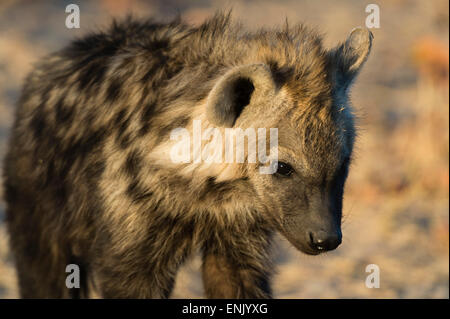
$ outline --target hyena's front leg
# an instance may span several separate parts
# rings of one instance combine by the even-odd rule
[[[206,298],[272,298],[272,293],[270,283],[270,278],[272,273],[272,269],[269,255],[271,236],[268,232],[263,232],[259,233],[238,233],[217,235],[207,241],[203,248],[203,262],[202,269]]]
[[[161,217],[160,222],[147,227],[147,234],[142,237],[142,233],[128,233],[124,231],[114,234],[118,236],[112,240],[106,241],[96,250],[98,258],[95,267],[95,282],[102,297],[107,298],[169,298],[172,291],[177,271],[192,250],[191,233],[185,229],[182,223],[178,223]]]
[[[152,261],[144,261],[145,256],[135,256],[143,260],[132,260],[127,258],[127,256],[114,256],[110,255],[103,257],[103,262],[97,266],[93,272],[94,287],[94,291],[100,298],[137,298],[141,299],[158,298],[168,298],[173,288],[177,269],[177,265],[167,265],[163,267]]]

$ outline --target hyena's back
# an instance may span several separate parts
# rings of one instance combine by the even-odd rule
[[[184,27],[177,23],[170,25],[159,25],[149,22],[139,23],[129,20],[120,24],[115,24],[108,32],[94,34],[73,43],[67,48],[48,57],[37,66],[27,79],[18,106],[15,123],[11,135],[9,151],[4,164],[5,194],[7,205],[7,221],[11,245],[16,260],[22,297],[68,297],[68,290],[60,284],[65,282],[65,266],[72,263],[79,264],[83,273],[87,267],[78,256],[79,252],[86,253],[98,234],[93,231],[100,227],[98,217],[104,210],[98,191],[98,184],[105,170],[106,158],[110,151],[107,146],[124,153],[131,148],[134,142],[151,134],[147,139],[150,144],[158,135],[158,130],[168,130],[171,125],[170,121],[159,127],[151,123],[153,116],[164,104],[157,92],[165,81],[179,72],[180,64],[170,58],[171,45],[185,35]],[[184,118],[173,119],[178,125]],[[133,162],[128,169],[133,170]]]
[[[106,256],[113,262],[120,261],[125,267],[132,266],[137,268],[158,261],[159,254],[173,254],[173,266],[164,266],[163,276],[173,277],[177,267],[192,249],[193,230],[191,222],[180,222],[164,216],[165,212],[176,212],[174,198],[170,194],[186,191],[187,183],[167,171],[164,179],[171,189],[162,188],[155,177],[159,172],[151,169],[151,163],[143,163],[144,156],[171,134],[172,129],[186,126],[192,116],[192,109],[210,92],[215,77],[228,67],[239,64],[248,49],[245,42],[236,42],[237,26],[231,25],[228,16],[218,15],[198,28],[191,28],[177,21],[167,24],[156,24],[149,20],[141,21],[129,19],[114,24],[106,31],[92,34],[73,42],[69,46],[42,60],[27,77],[18,105],[4,167],[4,178],[7,222],[12,250],[16,261],[22,297],[70,297],[69,292],[78,297],[80,289],[66,289],[66,265],[73,263],[80,266],[82,273],[89,273],[93,263],[98,267],[107,268]],[[115,297],[136,296],[147,297],[166,296],[171,288],[172,279],[156,278],[155,282],[168,282],[158,293],[145,292],[139,287],[129,287],[115,292],[116,287],[108,287]],[[134,218],[134,224],[151,234],[144,238],[135,232],[120,230],[127,223],[119,218]],[[207,237],[212,225],[204,227],[206,220],[194,229]],[[154,178],[153,189],[142,187],[140,180]],[[102,269],[111,279],[124,269]],[[170,237],[178,240],[173,246],[156,241]],[[150,254],[140,253],[142,249],[154,250],[155,259],[148,260]],[[108,219],[117,212],[126,214],[116,218]],[[80,287],[87,288],[93,283],[82,283]],[[142,283],[149,276],[142,272]],[[83,281],[93,277],[81,275]],[[180,202],[185,202],[184,195],[178,198]],[[117,240],[116,246],[111,244],[112,238]],[[88,293],[81,289],[81,297]],[[147,211],[153,211],[150,219]]]

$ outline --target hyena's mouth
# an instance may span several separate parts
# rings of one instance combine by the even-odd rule
[[[326,252],[326,250],[316,249],[310,245],[309,245],[307,240],[304,240],[295,236],[292,235],[284,230],[281,233],[297,250],[308,255],[318,255],[322,253]]]
[[[303,253],[307,254],[308,255],[318,255],[323,253],[327,251],[326,250],[318,249],[313,248],[306,244],[306,245],[302,243],[291,241],[290,241],[294,246],[296,248]]]

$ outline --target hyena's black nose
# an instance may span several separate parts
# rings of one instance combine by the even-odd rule
[[[329,233],[331,232],[326,232],[321,230],[314,232],[310,232],[310,244],[315,250],[322,251],[327,251],[332,250],[336,248],[341,244],[342,240],[342,235],[340,231]]]

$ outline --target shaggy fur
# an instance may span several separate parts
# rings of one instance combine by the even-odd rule
[[[363,30],[332,51],[324,50],[319,35],[302,25],[247,33],[227,15],[219,14],[199,27],[189,27],[178,21],[166,24],[130,19],[114,24],[109,30],[85,36],[40,62],[26,80],[19,103],[5,166],[5,183],[8,227],[18,272],[21,296],[27,298],[91,297],[96,294],[106,298],[169,298],[178,268],[193,251],[200,249],[203,256],[203,276],[206,296],[217,298],[271,298],[270,279],[271,274],[270,249],[272,233],[279,231],[297,247],[307,253],[317,253],[306,246],[312,234],[309,230],[323,219],[340,229],[343,191],[355,135],[351,111],[346,96],[347,89],[370,51],[371,35]],[[193,119],[201,119],[203,127],[276,127],[279,131],[279,159],[290,163],[296,171],[291,178],[257,174],[256,164],[238,164],[172,163],[167,154],[171,146],[170,133],[174,128],[184,127],[191,131]],[[71,263],[79,264],[82,271],[81,289],[68,289],[65,285],[65,266]],[[234,85],[222,99],[211,93],[221,79]],[[227,100],[232,110],[225,111],[219,106]],[[243,78],[241,66],[252,65]]]

